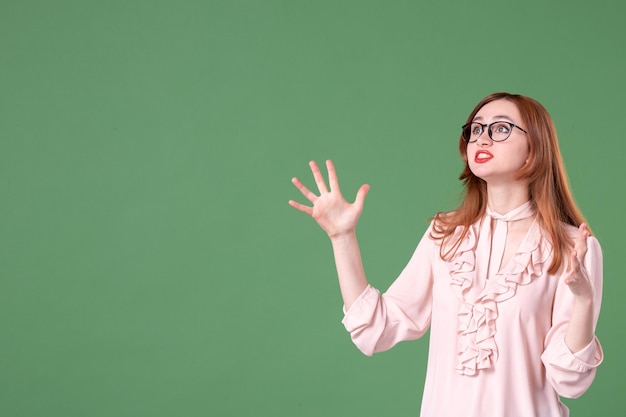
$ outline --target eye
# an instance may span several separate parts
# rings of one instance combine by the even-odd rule
[[[492,132],[495,133],[503,134],[507,134],[510,132],[511,128],[509,124],[505,122],[495,122],[492,127]]]
[[[471,125],[471,134],[474,135],[478,135],[482,134],[483,130],[483,126],[477,123],[475,123]]]

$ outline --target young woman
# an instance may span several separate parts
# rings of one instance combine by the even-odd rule
[[[290,201],[291,206],[313,217],[331,239],[345,310],[344,324],[358,348],[367,355],[389,349],[400,341],[420,338],[430,328],[429,357],[421,411],[421,417],[566,417],[570,413],[559,397],[578,397],[589,387],[603,358],[602,349],[594,333],[600,309],[602,284],[602,255],[599,243],[591,234],[570,193],[552,119],[541,104],[529,97],[498,92],[486,97],[474,108],[462,129],[458,147],[466,167],[460,178],[465,184],[464,200],[456,211],[436,214],[405,269],[383,295],[367,283],[355,231],[370,186],[362,185],[353,204],[343,198],[332,161],[326,161],[329,189],[315,161],[310,165],[319,193],[312,192],[296,178],[291,181],[313,206]]]

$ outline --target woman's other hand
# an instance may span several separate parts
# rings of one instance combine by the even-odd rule
[[[593,284],[590,279],[584,266],[584,259],[587,252],[587,239],[590,234],[586,224],[582,223],[579,228],[578,235],[576,240],[574,250],[572,251],[570,260],[566,271],[565,282],[575,296],[589,300],[593,300],[594,296],[594,291]]]

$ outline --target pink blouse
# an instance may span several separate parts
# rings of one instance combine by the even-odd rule
[[[546,273],[552,258],[552,246],[535,220],[511,261],[498,271],[506,236],[506,221],[529,217],[535,213],[528,203],[504,216],[488,211],[484,219],[471,227],[452,260],[448,262],[441,259],[439,242],[429,237],[430,228],[421,240],[408,264],[384,295],[369,285],[346,313],[343,322],[357,347],[366,355],[387,350],[400,341],[418,339],[430,328],[429,356],[420,417],[566,417],[570,413],[558,396],[574,398],[583,394],[594,380],[596,367],[602,362],[603,354],[597,337],[581,351],[572,354],[564,340],[574,301],[573,295],[563,280],[561,272],[553,275]],[[602,255],[600,245],[594,237],[589,237],[584,265],[596,288],[594,326],[598,319],[602,289]],[[573,240],[578,233],[575,227],[567,226]]]

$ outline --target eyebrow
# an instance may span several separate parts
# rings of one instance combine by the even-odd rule
[[[505,119],[511,121],[513,121],[514,120],[510,117],[506,115],[497,115],[493,117],[494,120],[498,120]],[[480,116],[476,117],[474,117],[473,121],[477,121],[482,120],[484,119]]]

